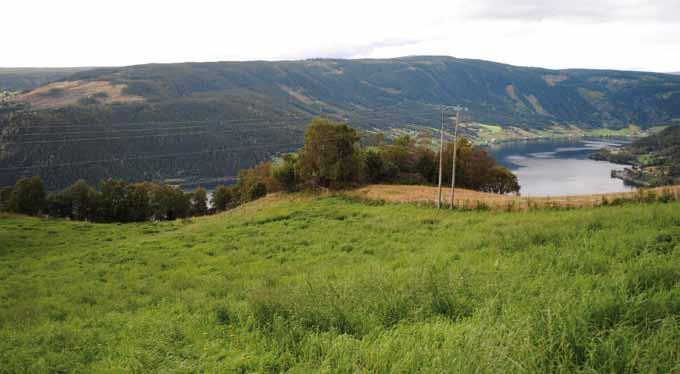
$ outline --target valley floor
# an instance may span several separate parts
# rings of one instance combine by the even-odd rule
[[[449,212],[408,204],[365,203],[353,198],[292,195],[266,198],[220,215],[180,221],[131,224],[96,224],[0,215],[0,373],[95,372],[113,373],[184,372],[551,372],[680,372],[680,204],[633,204],[596,208],[510,212]]]

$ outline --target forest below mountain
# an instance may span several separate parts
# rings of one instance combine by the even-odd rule
[[[576,70],[553,70],[512,66],[492,62],[441,57],[408,57],[382,60],[320,60],[154,64],[80,71],[0,102],[0,185],[11,185],[21,176],[40,175],[50,189],[63,188],[81,177],[92,183],[108,175],[129,180],[160,180],[175,179],[187,181],[236,175],[239,170],[300,146],[305,123],[317,115],[344,121],[369,132],[396,129],[431,129],[439,126],[439,108],[443,105],[461,104],[469,108],[468,116],[478,122],[529,131],[546,131],[556,126],[585,129],[622,129],[634,124],[643,129],[680,122],[680,77],[666,74],[612,71]]]

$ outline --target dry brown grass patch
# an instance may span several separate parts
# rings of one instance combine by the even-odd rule
[[[657,200],[665,196],[673,200],[680,200],[680,186],[671,186],[633,192],[568,196],[546,197],[528,197],[501,195],[462,189],[456,189],[456,206],[460,207],[475,208],[482,206],[497,210],[523,210],[537,208],[568,208],[593,207],[625,201],[640,201],[653,199]],[[372,185],[349,192],[350,196],[371,200],[401,203],[433,204],[437,195],[437,187],[404,185]],[[442,195],[445,205],[450,204],[450,188],[443,188]]]
[[[17,97],[17,101],[27,102],[33,107],[39,109],[46,109],[63,107],[77,104],[82,99],[87,98],[91,98],[102,104],[135,102],[144,101],[142,96],[126,95],[123,92],[127,86],[124,84],[112,84],[107,81],[80,81],[74,81],[56,82],[45,85]]]

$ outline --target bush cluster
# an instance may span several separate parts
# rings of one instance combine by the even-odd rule
[[[131,183],[114,179],[103,180],[97,190],[82,180],[61,191],[48,194],[45,190],[43,182],[39,177],[21,178],[13,187],[6,187],[0,190],[0,210],[30,215],[45,215],[53,217],[100,222],[134,222],[150,220],[173,220],[179,218],[209,214],[207,195],[206,190],[200,187],[195,192],[186,192],[173,186],[153,182]]]
[[[282,190],[291,192],[303,189],[340,189],[352,186],[370,183],[435,184],[438,180],[440,154],[432,150],[431,144],[423,144],[408,136],[399,137],[390,144],[370,133],[360,136],[358,132],[347,125],[319,118],[312,120],[306,131],[304,146],[295,154],[288,154],[275,164],[269,161],[242,172],[239,180],[242,187],[259,182],[266,187],[268,192]],[[475,147],[464,137],[458,141],[456,152],[456,186],[476,190],[503,194],[520,192],[516,176],[501,166],[485,151]],[[442,154],[443,180],[450,181],[452,176],[454,143],[445,144]]]

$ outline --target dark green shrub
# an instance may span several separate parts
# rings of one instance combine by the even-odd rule
[[[229,187],[221,185],[213,192],[212,201],[213,207],[218,211],[224,211],[237,204],[239,197],[237,192],[234,187]]]
[[[273,177],[275,181],[284,191],[291,192],[297,191],[299,188],[300,180],[297,168],[297,158],[289,154],[283,156],[283,164],[273,170]]]
[[[300,168],[302,179],[310,185],[328,188],[338,188],[349,183],[355,182],[358,176],[358,165],[355,146],[359,139],[357,132],[346,124],[335,123],[325,119],[317,118],[310,123],[305,133],[304,146],[300,153]]]
[[[372,151],[367,151],[364,160],[364,171],[365,177],[367,182],[372,183],[378,183],[384,180],[385,176],[385,165],[383,160],[379,153]]]
[[[23,214],[35,215],[45,210],[47,204],[46,193],[42,179],[36,176],[37,177],[23,178],[17,182],[12,191],[9,202],[10,211]]]
[[[103,222],[126,222],[130,221],[129,216],[130,215],[128,201],[128,184],[122,180],[108,179],[101,182],[101,197],[97,215],[97,220]]]
[[[49,194],[47,198],[47,212],[50,217],[63,218],[72,218],[72,208],[71,199],[67,195],[62,192],[57,193]]]
[[[191,195],[191,211],[192,215],[198,216],[202,216],[207,214],[208,210],[208,202],[206,190],[202,187],[198,187]]]
[[[128,215],[126,219],[130,221],[137,222],[145,221],[151,218],[152,212],[150,201],[150,194],[148,186],[146,183],[137,183],[128,186],[126,199]]]
[[[99,196],[96,190],[90,186],[83,180],[79,180],[71,186],[65,191],[71,201],[72,213],[72,218],[78,220],[94,220],[96,216],[98,200]]]
[[[263,197],[267,195],[267,189],[265,184],[261,182],[256,182],[258,183],[253,184],[248,192],[248,199],[252,201]]]
[[[39,96],[49,98],[58,98],[64,96],[65,92],[65,90],[61,88],[55,88],[52,88],[45,92],[40,93]]]
[[[190,212],[191,203],[189,194],[185,194],[182,190],[165,184],[153,184],[150,188],[150,203],[152,215],[152,218],[160,220],[174,220],[178,218],[184,218],[188,216]]]
[[[10,201],[12,193],[13,188],[9,186],[5,187],[0,188],[0,211],[9,211],[10,209]]]
[[[78,104],[83,105],[90,105],[97,104],[97,100],[94,97],[90,96],[86,96],[88,97],[83,97],[78,100]]]

